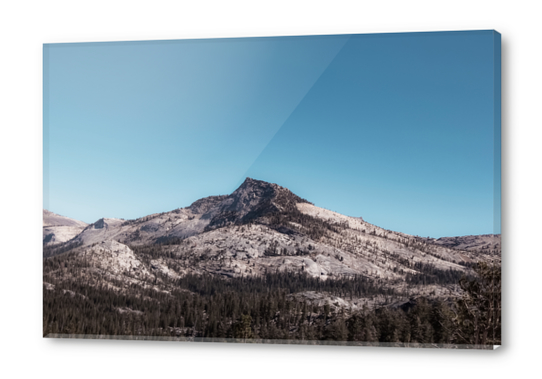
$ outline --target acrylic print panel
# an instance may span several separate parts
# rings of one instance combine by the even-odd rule
[[[54,44],[44,45],[44,130],[43,335],[56,338],[104,338],[411,347],[435,347],[491,349],[501,344],[500,255],[500,35],[494,31],[445,32]]]

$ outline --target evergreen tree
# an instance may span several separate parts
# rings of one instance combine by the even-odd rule
[[[463,291],[463,295],[456,303],[457,312],[453,320],[455,325],[454,341],[458,343],[469,344],[476,344],[501,345],[501,269],[500,264],[494,263],[490,264],[483,262],[479,262],[474,270],[479,276],[473,279],[464,278],[460,281],[460,285]]]

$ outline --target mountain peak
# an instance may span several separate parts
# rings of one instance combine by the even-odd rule
[[[238,188],[238,190],[242,188],[268,188],[281,189],[284,188],[278,185],[278,184],[266,182],[266,181],[255,179],[248,177],[247,177],[242,184]],[[235,190],[234,193],[236,192]]]
[[[298,203],[308,202],[294,194],[289,190],[276,184],[247,177],[243,183],[230,195],[220,203],[217,210],[214,211],[208,229],[212,229],[235,223],[244,223],[265,216],[286,210],[293,207]]]
[[[111,226],[115,226],[120,224],[123,223],[123,220],[114,218],[100,218],[100,219],[93,223],[89,225],[88,225],[86,229],[106,229],[110,227]]]
[[[43,226],[67,226],[84,227],[88,225],[85,222],[73,219],[57,214],[46,209],[43,209]]]
[[[297,196],[288,189],[277,184],[251,178],[247,177],[245,180],[229,197],[233,199],[232,206],[234,203],[237,211],[238,207],[247,205],[252,206],[263,201],[267,201],[271,202],[275,205],[282,206],[286,206],[286,203],[308,203],[308,201]]]
[[[243,183],[243,184],[246,183],[259,182],[263,182],[263,181],[255,179],[248,177],[246,177]]]
[[[238,197],[244,194],[253,194],[252,198],[256,196],[261,197],[272,196],[276,190],[282,189],[283,188],[276,184],[254,179],[247,177],[245,180],[230,196]]]

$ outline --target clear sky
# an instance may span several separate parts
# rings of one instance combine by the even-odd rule
[[[133,218],[186,206],[201,197],[231,193],[247,176],[283,185],[316,205],[365,220],[384,228],[416,235],[436,237],[500,232],[500,35],[492,31],[456,32],[225,39],[65,44],[44,44],[44,207],[56,213],[91,223],[102,217]]]

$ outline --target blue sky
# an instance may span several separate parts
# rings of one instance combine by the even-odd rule
[[[365,220],[385,228],[416,235],[436,237],[500,232],[500,128],[500,100],[500,36],[492,31],[458,32],[322,36],[64,44],[44,44],[44,207],[56,213],[91,223],[102,217],[133,218],[186,206],[204,196],[231,193],[247,176],[283,185],[316,205]]]

